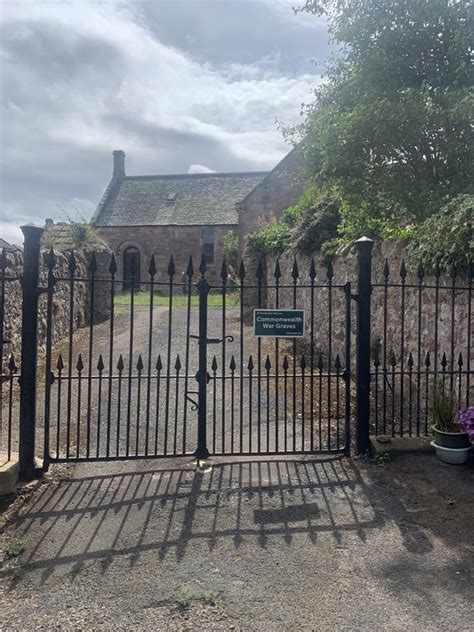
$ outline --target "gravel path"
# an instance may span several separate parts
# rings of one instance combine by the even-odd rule
[[[181,461],[76,465],[65,478],[43,485],[2,538],[23,537],[27,549],[20,558],[4,562],[0,576],[0,629],[157,630],[311,630],[472,630],[470,616],[473,593],[473,566],[474,470],[440,465],[433,456],[401,457],[385,467],[339,459],[216,462],[210,472],[198,472]],[[189,609],[178,607],[173,593],[184,585],[193,596]],[[219,593],[216,606],[207,605],[203,597],[211,591]]]

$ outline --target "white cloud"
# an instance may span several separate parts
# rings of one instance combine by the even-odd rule
[[[193,59],[190,54],[159,40],[138,13],[138,5],[132,2],[9,2],[1,5],[2,67],[1,113],[2,119],[2,195],[0,220],[14,226],[27,217],[43,224],[45,216],[63,220],[61,210],[77,206],[89,217],[111,175],[111,151],[122,147],[127,153],[127,173],[174,173],[192,169],[208,169],[197,161],[213,165],[218,171],[268,169],[274,166],[288,150],[275,124],[276,117],[286,123],[298,121],[301,102],[311,100],[311,91],[318,79],[317,75],[280,73],[277,54],[271,54],[246,64],[232,63],[218,65]],[[237,37],[229,46],[246,46]]]
[[[216,171],[204,165],[198,164],[190,164],[187,171],[188,174],[210,173],[215,173]]]

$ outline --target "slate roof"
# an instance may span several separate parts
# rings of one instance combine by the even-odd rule
[[[144,176],[130,176],[112,179],[92,219],[93,223],[98,227],[111,226],[170,225],[238,225],[238,214],[235,206],[263,179],[267,172],[245,172],[243,173],[217,173]],[[166,200],[175,193],[177,194],[173,201]]]

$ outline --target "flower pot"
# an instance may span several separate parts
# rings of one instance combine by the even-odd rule
[[[432,427],[435,439],[436,445],[448,448],[453,448],[457,449],[470,447],[470,443],[469,438],[467,433],[457,432],[449,432],[441,431],[434,426]]]
[[[447,448],[439,445],[433,440],[430,445],[434,447],[437,455],[440,460],[446,463],[453,464],[463,464],[467,462],[469,458],[472,446],[467,447],[463,448]]]

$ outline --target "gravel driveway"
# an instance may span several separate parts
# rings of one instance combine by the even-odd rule
[[[81,464],[55,467],[24,504],[17,503],[1,536],[3,543],[20,536],[27,548],[18,558],[4,559],[0,573],[0,630],[48,629],[109,630],[287,630],[471,630],[470,613],[474,594],[472,525],[474,518],[474,469],[441,465],[430,455],[400,457],[383,467],[361,460],[337,457],[287,458],[215,458],[207,471],[195,470],[188,458]],[[189,590],[190,600],[186,608],[177,604]],[[118,333],[116,339],[117,349],[123,344]]]

